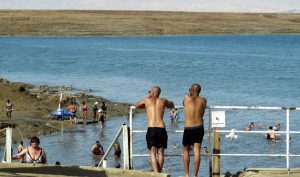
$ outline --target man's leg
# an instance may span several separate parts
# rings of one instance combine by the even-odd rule
[[[161,172],[163,167],[164,161],[164,148],[159,148],[158,151],[158,172]]]
[[[152,146],[150,150],[150,159],[153,171],[156,172],[158,172],[158,166],[156,158],[157,148],[153,146]]]
[[[194,150],[193,148],[194,152],[194,176],[196,177],[198,173],[201,160],[200,154],[201,144],[199,143],[194,143]]]
[[[184,168],[184,173],[185,177],[189,177],[189,165],[190,159],[189,154],[190,146],[188,145],[184,145],[183,148],[183,152]]]

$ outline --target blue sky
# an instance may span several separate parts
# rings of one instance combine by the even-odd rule
[[[295,10],[300,12],[300,0],[0,0],[0,9],[77,9],[100,10],[148,10],[171,11],[180,11],[203,12],[286,12],[290,10]]]

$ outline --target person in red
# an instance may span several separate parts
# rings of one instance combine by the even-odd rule
[[[87,115],[87,106],[84,100],[82,103],[82,115],[83,123],[86,123]]]
[[[94,157],[95,156],[100,156],[104,155],[104,151],[103,147],[98,140],[97,142],[96,140],[96,144],[94,144],[91,150]]]

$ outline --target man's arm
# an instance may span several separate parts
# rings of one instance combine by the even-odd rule
[[[102,145],[100,143],[100,149],[104,154],[104,149]]]
[[[145,108],[145,99],[140,100],[138,103],[135,104],[136,109],[141,108]]]
[[[174,108],[175,106],[173,102],[172,101],[168,101],[166,98],[166,103],[165,107],[170,108]]]

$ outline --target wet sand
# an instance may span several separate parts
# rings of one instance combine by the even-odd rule
[[[99,103],[98,108],[99,108],[104,100],[108,108],[107,113],[107,118],[109,119],[118,116],[128,116],[129,108],[129,104],[124,103],[112,102],[102,97],[97,97],[88,92],[82,92],[75,94],[70,94],[70,88],[64,86],[54,87],[27,84],[25,83],[17,83],[6,81],[2,78],[0,78],[0,121],[2,126],[5,123],[12,123],[16,125],[16,127],[13,131],[13,139],[14,143],[34,136],[38,136],[43,134],[47,134],[61,130],[62,126],[65,128],[72,126],[68,121],[59,121],[48,114],[58,108],[60,92],[64,92],[61,108],[67,108],[70,100],[78,99],[79,102],[86,101],[88,108],[88,120],[91,121],[93,116],[92,107],[96,101]],[[8,120],[6,116],[6,103],[7,99],[10,99],[14,105],[14,109],[12,113],[12,119]],[[5,131],[0,131],[0,146],[5,145]],[[76,109],[79,109],[78,104]]]

